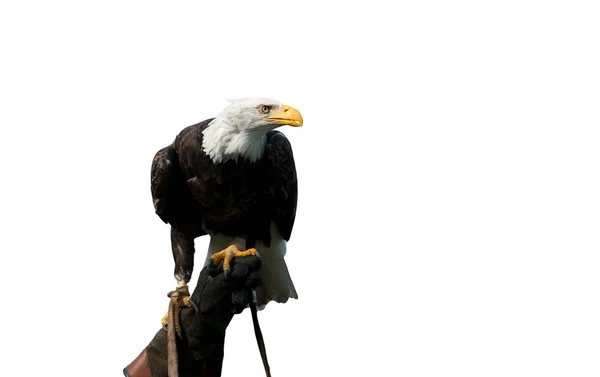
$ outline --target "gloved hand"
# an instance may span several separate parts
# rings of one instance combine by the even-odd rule
[[[249,293],[249,289],[258,287],[261,283],[260,274],[261,260],[256,256],[234,257],[231,266],[231,270],[226,279],[221,263],[215,267],[212,263],[202,269],[196,286],[190,300],[192,308],[181,308],[180,323],[183,333],[184,340],[177,339],[177,347],[179,358],[179,371],[180,377],[191,376],[219,376],[222,364],[225,331],[234,315],[243,311],[252,298]],[[146,364],[152,377],[167,377],[167,333],[166,328],[162,328],[138,358],[128,366],[124,372],[132,377],[141,376]]]
[[[223,272],[223,260],[217,265],[210,263],[201,271],[196,288],[192,295],[192,305],[196,305],[201,316],[213,316],[217,314],[230,311],[234,314],[240,314],[249,303],[248,288],[256,288],[261,284],[260,273],[261,262],[259,257],[255,256],[246,256],[244,257],[237,257],[232,260],[231,271],[227,277]],[[231,294],[231,300],[227,299]]]
[[[252,298],[249,293],[249,289],[258,287],[261,283],[260,274],[261,261],[259,257],[252,256],[234,258],[231,265],[231,270],[227,277],[223,272],[222,262],[216,266],[210,262],[201,272],[190,301],[195,310],[182,311],[181,316],[182,328],[189,346],[193,350],[197,358],[202,358],[211,351],[207,347],[207,339],[220,339],[224,337],[225,331],[234,314],[239,314],[247,307]]]

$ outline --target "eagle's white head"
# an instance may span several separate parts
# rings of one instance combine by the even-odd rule
[[[289,125],[295,127],[301,127],[304,122],[299,111],[289,106],[268,98],[245,98],[243,99],[227,100],[231,103],[215,118],[203,132],[203,151],[216,163],[225,162],[229,160],[237,161],[240,157],[251,162],[256,162],[263,156],[267,132],[283,125]]]

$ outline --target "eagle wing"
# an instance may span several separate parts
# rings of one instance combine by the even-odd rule
[[[171,144],[170,146],[160,149],[155,155],[152,162],[151,171],[151,191],[155,212],[161,219],[164,223],[169,223],[169,205],[173,181],[179,168],[177,152]]]
[[[179,133],[172,144],[158,151],[153,158],[151,169],[151,191],[156,214],[166,223],[179,226],[187,225],[191,222],[198,220],[201,215],[196,207],[186,182],[188,176],[194,176],[194,168],[200,152],[198,145],[197,136],[210,120],[210,119],[198,124],[186,127]]]
[[[282,132],[276,131],[270,131],[267,136],[266,155],[269,165],[272,170],[273,176],[272,182],[268,193],[273,197],[273,204],[271,217],[275,222],[283,238],[289,242],[296,215],[297,199],[298,194],[296,169],[291,144]]]

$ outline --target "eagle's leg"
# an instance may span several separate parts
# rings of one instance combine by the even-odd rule
[[[194,255],[195,251],[194,242],[194,237],[187,232],[171,226],[171,240],[173,257],[175,262],[175,266],[174,275],[179,287],[178,290],[186,293],[180,295],[181,305],[186,306],[190,306],[189,302],[190,298],[187,288],[187,283],[190,281],[194,265]],[[162,318],[162,322],[165,326],[168,323],[167,319],[168,313]]]
[[[243,250],[245,248],[241,244],[246,242],[239,242],[239,240],[235,240],[238,242],[234,242],[226,248],[214,254],[210,257],[214,265],[218,265],[222,259],[223,261],[223,268],[226,278],[230,270],[230,266],[231,262],[234,257],[240,257],[252,255],[256,255],[256,249],[254,248]]]
[[[188,234],[192,233],[172,227],[171,230],[171,243],[173,256],[175,264],[174,275],[178,283],[178,286],[186,286],[189,281],[190,281],[194,266],[194,256],[195,252],[194,241],[194,237]]]

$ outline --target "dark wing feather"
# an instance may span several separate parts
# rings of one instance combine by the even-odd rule
[[[173,143],[157,152],[152,162],[151,173],[151,190],[156,214],[166,223],[180,227],[185,226],[197,221],[201,218],[201,212],[191,196],[186,181],[189,176],[193,176],[193,168],[197,163],[197,155],[201,152],[196,140],[211,119],[184,128],[176,137]]]
[[[270,169],[272,169],[273,179],[269,192],[273,199],[272,218],[276,223],[283,238],[288,241],[290,238],[295,219],[296,213],[298,191],[297,184],[297,177],[291,144],[282,132],[276,131],[270,131],[267,136],[266,154]]]
[[[210,194],[211,188],[222,183],[221,181],[220,170],[203,151],[202,142],[202,132],[210,123],[212,118],[204,121],[196,125],[191,129],[182,131],[176,140],[175,145],[179,154],[179,161],[181,168],[189,193],[194,200],[206,207],[210,207],[213,199]]]
[[[158,151],[153,158],[151,169],[151,193],[156,214],[161,218],[163,222],[169,223],[169,198],[173,183],[179,167],[177,153],[173,146],[168,146]]]

